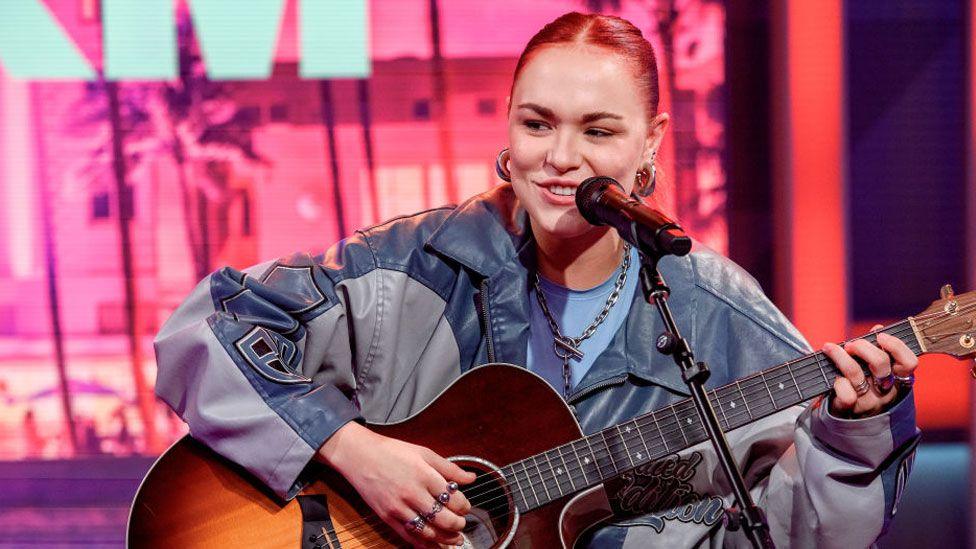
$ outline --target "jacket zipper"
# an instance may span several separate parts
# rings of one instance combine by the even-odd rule
[[[492,338],[492,333],[489,314],[489,300],[488,279],[484,279],[480,284],[481,300],[482,318],[485,335],[489,363],[496,363],[495,351]]]
[[[572,404],[579,401],[584,397],[592,393],[610,386],[622,383],[626,380],[628,374],[624,374],[597,383],[589,386],[576,393],[572,394],[567,400],[567,404]]]

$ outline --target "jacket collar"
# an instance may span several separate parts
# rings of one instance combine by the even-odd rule
[[[506,329],[495,334],[500,360],[508,360],[524,365],[528,333],[528,315],[529,311],[526,266],[534,264],[533,240],[526,212],[521,208],[510,184],[505,184],[469,199],[454,210],[426,241],[427,246],[484,277],[498,282],[491,297],[493,314],[496,320],[505,320]],[[663,329],[663,324],[655,308],[646,302],[638,287],[625,322],[595,365],[579,385],[579,392],[608,379],[628,374],[683,395],[689,394],[679,369],[669,357],[657,352],[654,342]],[[694,314],[696,293],[692,267],[688,258],[667,257],[660,262],[659,269],[672,291],[673,298],[669,301],[678,327],[694,348],[695,338]]]
[[[486,278],[493,277],[515,260],[519,253],[523,252],[532,239],[526,212],[521,207],[510,184],[504,184],[472,198],[458,206],[428,238],[426,245],[435,251],[461,264]]]

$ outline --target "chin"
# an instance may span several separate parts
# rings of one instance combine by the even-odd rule
[[[576,238],[596,231],[600,231],[601,227],[594,226],[581,217],[578,211],[574,210],[573,211],[555,215],[551,214],[539,216],[534,224],[537,230],[541,230],[553,237],[561,239],[565,239]]]

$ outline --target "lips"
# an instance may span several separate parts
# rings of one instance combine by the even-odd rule
[[[544,200],[552,204],[562,206],[575,204],[575,194],[578,186],[578,182],[570,180],[546,180],[536,184],[539,189]]]

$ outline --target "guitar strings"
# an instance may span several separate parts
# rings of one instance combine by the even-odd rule
[[[815,388],[820,385],[820,380],[815,378],[821,377],[818,376],[816,371],[807,371],[802,373],[801,372],[801,377],[809,377],[815,380],[812,386],[807,383],[808,380],[804,380],[804,388]],[[737,387],[742,394],[743,392],[741,388],[741,384],[745,383],[752,377],[757,377],[766,378],[766,371],[761,371],[754,374],[741,379],[736,382]],[[819,373],[823,375],[822,365],[819,363],[821,362],[816,352],[812,355],[808,355],[797,360],[805,360],[809,361],[810,358],[814,358],[818,366]],[[929,318],[940,316],[946,316],[945,313],[932,313],[927,315],[920,315],[919,317],[915,317],[916,320],[921,319],[927,320]],[[748,408],[744,411],[734,412],[731,416],[737,418],[736,421],[738,421],[738,417],[744,413],[752,418],[751,412]],[[677,405],[683,404],[688,402],[686,401],[682,401],[666,408],[672,408],[672,412],[676,414],[677,410],[676,411]],[[611,464],[616,468],[609,445],[607,445],[608,448],[607,457],[610,458]],[[906,334],[906,330],[893,330],[890,335],[897,335],[895,334],[904,335],[905,332]],[[634,422],[644,419],[644,420],[649,419],[651,415],[655,415],[662,410],[651,413],[653,414],[647,414],[645,417],[639,418]],[[750,396],[754,396],[757,394],[761,394],[761,390],[756,391],[751,388],[749,390]],[[718,390],[716,388],[712,395],[716,397],[716,401],[721,405],[721,400],[717,394]],[[491,502],[492,500],[498,498],[493,498],[484,502],[475,504],[472,499],[472,505],[482,506],[486,503]],[[963,312],[972,308],[976,308],[976,304],[971,306],[964,306],[959,312]],[[773,414],[776,410],[775,398],[772,397],[770,392],[771,402],[773,405]],[[561,451],[561,447],[557,447],[557,452],[561,459],[565,465],[565,461],[563,458]],[[786,363],[786,364],[776,367],[770,369],[769,372],[773,370],[782,368],[789,365],[791,363]],[[522,460],[523,464],[523,468],[526,473],[528,478],[529,473],[524,461],[527,461],[527,457],[526,460]],[[946,321],[944,320],[941,322],[936,321],[929,323],[934,326]],[[898,325],[896,324],[891,327],[885,328],[879,331],[887,331],[893,329],[891,328]],[[672,426],[677,424],[680,429],[684,429],[680,427],[680,423],[671,423],[669,420],[668,425]],[[774,380],[783,375],[781,373],[777,373],[773,378]],[[625,443],[626,438],[622,434],[619,438],[623,439],[621,443]],[[920,354],[920,349],[912,349],[916,354]],[[540,482],[545,482],[545,479],[542,477],[540,469]],[[763,388],[769,391],[768,384],[763,384]],[[678,430],[669,429],[669,434],[676,432]],[[523,490],[523,499],[528,505],[528,501],[525,497],[524,498],[525,494]],[[480,485],[473,485],[471,489],[476,489]],[[584,472],[584,480],[585,478],[585,472],[581,466],[579,470]],[[761,411],[761,407],[757,408],[761,414],[766,412]],[[656,418],[654,420],[660,424],[660,419]],[[597,453],[591,451],[595,458]],[[343,532],[348,532],[353,529],[347,529]],[[727,415],[726,417],[726,423],[729,424]],[[533,458],[538,459],[537,456],[530,456]],[[802,397],[803,392],[801,389],[800,394]],[[473,493],[472,498],[477,498]],[[489,512],[493,510],[497,510],[497,508],[489,510]],[[723,388],[729,388],[730,386],[728,385]],[[910,348],[916,345],[909,345]],[[834,368],[835,371],[831,373],[836,373],[836,368]],[[700,424],[697,424],[696,427],[700,427]],[[487,495],[482,493],[477,495]],[[869,335],[874,335],[877,333],[873,333]],[[507,493],[504,497],[507,499]],[[655,444],[656,451],[658,448]],[[804,366],[814,364],[811,363]],[[690,446],[686,446],[683,450]],[[600,434],[604,433],[601,430]],[[685,437],[686,442],[688,437]],[[593,448],[589,445],[588,443],[588,447]],[[514,468],[513,470],[513,477],[514,475]],[[761,381],[765,381],[763,378]],[[665,446],[666,450],[667,448],[666,444]],[[614,444],[617,445],[616,441]],[[538,469],[537,461],[536,464]],[[930,325],[926,327],[931,327]],[[798,387],[799,382],[797,382]],[[359,522],[364,522],[363,520]],[[633,440],[633,437],[630,438]],[[663,443],[663,437],[662,440]],[[605,442],[606,445],[606,439]],[[569,467],[566,468],[569,469]],[[598,469],[599,472],[599,466]]]
[[[820,380],[815,378],[821,377],[814,371],[810,371],[812,372],[807,372],[807,379],[804,379],[804,388],[810,388],[809,381],[816,379],[815,385],[818,386],[820,385]],[[486,501],[482,502],[477,502],[478,496],[481,495],[486,495],[484,494],[471,495],[473,505],[480,506],[483,508],[485,503],[489,503],[498,498],[492,498]],[[499,507],[486,509],[490,512],[500,510],[498,509],[503,509],[507,510],[508,505],[506,504]],[[362,528],[348,528],[350,529],[343,530],[342,533],[352,533],[353,530],[357,530]],[[741,412],[734,414],[736,417],[744,415],[744,412]],[[480,486],[476,484],[471,487],[476,489],[476,488]],[[525,497],[523,501],[528,501]],[[375,520],[380,520],[377,516]],[[507,492],[505,496],[507,500]],[[374,521],[366,521],[369,522],[376,522]],[[656,448],[660,448],[657,445]],[[673,423],[670,425],[674,425]]]
[[[744,398],[752,398],[762,394],[763,391],[770,392],[768,396],[772,397],[766,379],[771,378],[775,381],[782,377],[786,377],[794,372],[788,371],[782,371],[773,373],[774,370],[784,370],[794,362],[805,361],[810,363],[803,366],[810,366],[816,363],[818,364],[817,370],[811,370],[801,373],[800,377],[805,378],[803,382],[804,389],[821,388],[821,379],[819,379],[823,373],[817,353],[813,353],[778,366],[765,371],[760,371],[729,384],[711,391],[712,395],[709,400],[715,399],[721,407],[721,397],[717,394],[720,389],[728,390],[735,385],[739,392]],[[681,426],[678,416],[678,406],[686,408],[690,401],[686,399],[666,407],[634,419],[635,424],[640,428],[639,421],[644,420],[645,421],[653,419],[662,435],[662,441],[666,455],[670,451],[665,441],[663,426],[668,426],[667,434],[672,435],[680,430],[685,441],[686,445],[680,451],[704,441],[705,440],[698,440],[694,443],[689,443],[687,435],[684,431],[685,428]],[[561,493],[558,497],[554,498],[549,495],[546,486],[547,480],[538,464],[539,455],[545,455],[554,450],[556,451],[561,462],[566,465],[565,457],[562,453],[561,448],[569,444],[564,444],[552,450],[529,457],[504,467],[501,469],[506,469],[511,468],[512,474],[517,484],[519,482],[515,474],[514,464],[522,463],[527,479],[531,481],[529,487],[532,490],[538,505],[541,505],[541,500],[533,488],[541,484],[546,491],[547,495],[551,501],[565,496],[565,493]],[[499,499],[508,499],[510,491],[502,487],[493,487],[487,490],[478,491],[477,489],[487,485],[485,483],[475,483],[467,491],[471,496],[469,500],[473,506],[481,508],[490,512],[509,507],[507,504],[502,507],[497,507],[489,509],[485,509],[484,505]],[[636,440],[640,437],[646,450],[650,450],[639,431],[637,436],[629,436],[619,433],[614,438],[620,441],[615,440],[612,444],[607,443],[605,435],[602,437],[607,450],[605,457],[610,459],[609,460],[615,471],[614,475],[620,472],[616,465],[611,447],[623,445],[626,449],[627,442]],[[744,416],[749,416],[749,422],[756,416],[751,413],[751,409],[746,404],[746,409],[732,412],[731,414],[723,414],[729,429],[734,429],[728,418],[730,417],[735,418],[732,422],[736,422]],[[349,533],[375,522],[376,519],[386,525],[378,516],[375,520],[368,519],[350,523],[351,528],[347,528],[336,532],[337,537],[340,532],[344,534]],[[787,408],[777,409],[775,402],[775,397],[770,400],[773,407],[770,411],[763,409],[769,404],[765,404],[756,407],[758,414],[763,417]],[[894,330],[891,329],[902,324],[907,324],[906,320],[878,331],[885,331],[892,330],[892,335],[899,334],[903,335],[912,329],[906,330],[902,329]],[[673,422],[670,418],[662,423],[662,418],[651,417],[663,412],[670,408],[675,420]],[[584,468],[581,463],[579,468],[566,466],[567,474],[571,472],[582,472],[584,481],[589,482]],[[700,433],[704,434],[704,430],[700,423],[691,423],[692,428],[696,430],[692,434],[693,439]],[[526,463],[530,459],[534,459],[539,475],[530,473]],[[595,459],[599,460],[598,454],[602,452],[601,450],[594,451],[591,444],[587,440],[587,446]],[[518,487],[518,491],[520,492],[527,507],[532,507],[528,504],[527,493],[524,488]],[[661,450],[661,445],[654,441],[654,452],[655,454]],[[926,319],[935,316],[945,315],[945,313],[934,313],[926,315]],[[553,475],[551,478],[557,481],[557,487],[563,492],[557,476]],[[750,385],[747,383],[754,378],[758,378],[760,382]],[[490,494],[495,496],[483,501],[477,501],[481,498]],[[604,431],[601,431],[583,438],[587,439],[597,434],[603,435]],[[602,472],[597,461],[596,465],[598,473],[602,476]],[[655,458],[647,461],[648,464],[664,456],[659,456]],[[509,483],[509,488],[516,488],[519,484],[513,485]],[[695,416],[697,416],[697,409],[691,408]],[[499,492],[503,492],[499,497],[493,494]],[[574,447],[572,451],[577,454],[577,461],[579,456]],[[963,308],[976,308],[976,305]],[[795,385],[799,385],[800,381],[797,379]],[[547,462],[551,465],[551,461],[547,457]],[[801,397],[805,390],[800,390]],[[878,332],[873,332],[868,335],[874,335]],[[689,410],[681,410],[682,414]],[[750,397],[745,397],[747,391]],[[746,389],[744,390],[741,385],[745,385]],[[575,489],[575,484],[571,482],[571,484]],[[632,469],[626,467],[625,471]],[[814,362],[809,362],[812,357]],[[808,382],[815,381],[812,385]],[[493,482],[491,484],[497,485],[497,483]],[[815,394],[809,397],[814,398]],[[739,425],[735,427],[744,426],[745,425]],[[515,499],[513,492],[512,497]],[[688,419],[687,415],[684,419]],[[675,425],[678,429],[674,429]],[[914,317],[917,319],[921,317]],[[633,461],[631,457],[632,466]]]
[[[742,379],[738,380],[738,384],[745,384],[748,389],[750,396],[754,397],[758,394],[762,394],[762,389],[766,389],[768,392],[768,388],[764,386],[760,386],[760,390],[754,390],[755,386],[760,384],[753,384],[753,386],[749,386],[747,382],[749,378],[756,377],[771,377],[775,380],[780,377],[784,377],[782,372],[778,373],[773,376],[766,376],[767,371],[760,371],[753,375]],[[484,496],[489,494],[489,493],[501,491],[505,493],[500,497],[508,498],[508,493],[503,489],[495,488],[488,491],[473,493],[472,491],[468,491],[469,494],[471,494],[471,499],[472,505],[483,507],[485,503],[489,503],[498,498],[491,498],[482,502],[477,502],[480,496]],[[539,482],[531,482],[530,489],[542,482],[544,487],[544,483],[547,482],[538,465],[536,460],[536,469],[539,470],[540,474],[536,475],[529,473],[528,469],[524,461],[528,461],[523,459],[523,469],[526,473],[526,478],[530,479],[533,477],[537,478]],[[813,379],[816,379],[814,386],[819,386],[820,384],[819,376],[817,371],[808,371],[801,374],[801,377],[805,377],[803,382],[804,388],[808,388],[812,387],[807,383]],[[626,444],[627,437],[622,435],[621,432],[621,436],[616,438],[622,438],[621,443],[614,442],[614,445],[607,445],[608,451],[606,455],[610,460],[611,465],[615,468],[615,475],[619,470],[616,466],[615,462],[613,459],[612,451],[610,449],[611,446],[616,446],[620,444]],[[745,411],[734,412],[730,415],[737,421],[744,415],[749,415],[751,420],[753,417],[748,407]],[[665,423],[670,427],[677,425],[679,429],[672,429],[668,428],[668,434],[672,434],[680,430],[684,430],[678,421],[672,422],[669,417],[669,421]],[[757,407],[757,413],[762,414],[769,415],[770,413],[774,413],[778,411],[775,406],[771,411],[764,410],[762,406]],[[677,419],[676,412],[677,414],[676,405],[683,404],[687,404],[688,400],[680,402],[666,408],[672,408],[672,413],[674,413]],[[523,497],[523,501],[525,501],[527,506],[529,506],[528,503],[527,494],[523,488],[518,491],[522,492]],[[701,432],[703,434],[704,432],[700,424],[692,424],[699,429],[697,429],[696,433],[693,433],[693,436],[697,435],[697,432]],[[807,359],[808,363],[810,358],[814,358],[817,359],[816,362],[820,362],[818,357],[808,355],[797,360]],[[478,487],[484,486],[484,484],[476,484],[471,486],[471,490],[476,492]],[[565,464],[564,456],[562,454],[559,447],[556,452],[560,455],[560,460]],[[791,363],[787,363],[778,367],[771,368],[768,373],[772,373],[772,370],[779,369],[790,364]],[[572,467],[577,471],[583,472],[584,476],[584,479],[586,479],[585,471],[582,466],[578,469]],[[591,453],[596,459],[599,452],[592,452],[592,446],[588,444],[588,447],[591,448]],[[655,442],[655,452],[660,451],[660,446]],[[645,417],[637,418],[647,420],[651,419],[650,414]],[[351,532],[355,528],[350,528],[343,531],[343,533]],[[721,404],[721,400],[716,393],[715,397],[717,401]],[[537,494],[533,493],[537,500],[537,504],[539,504],[539,499]],[[663,409],[656,411],[652,414],[658,414],[665,409]],[[820,374],[824,374],[822,373],[822,365],[818,368]],[[660,418],[655,418],[656,422],[660,424],[661,422]],[[693,444],[688,444],[681,449],[684,449],[691,446]],[[687,443],[687,437],[683,432],[683,437]],[[723,388],[729,389],[732,385],[728,385]],[[744,395],[745,391],[743,391],[740,386],[740,392]],[[486,509],[492,511],[498,510],[499,508],[493,509]],[[775,403],[775,399],[772,399],[770,404]],[[726,416],[726,423],[731,426],[729,422]],[[665,443],[665,451],[667,452],[668,449]],[[562,497],[566,494],[561,493],[559,497]],[[635,437],[630,437],[630,440],[635,440]],[[598,472],[602,473],[599,468],[597,463]],[[374,522],[372,521],[359,521],[362,522]],[[537,460],[539,456],[533,456]],[[514,468],[512,468],[513,475],[514,477]],[[698,411],[694,410],[696,416]],[[508,508],[508,505],[505,505],[504,508]],[[551,461],[547,460],[551,466]],[[571,469],[568,465],[567,470]],[[813,365],[812,361],[809,365]],[[761,376],[755,374],[763,374]],[[553,476],[552,478],[554,479],[557,477]],[[552,499],[559,499],[557,498],[553,498],[549,497]],[[562,490],[560,486],[560,493]],[[810,377],[811,379],[805,379]],[[809,397],[813,399],[813,396]],[[661,442],[664,442],[663,438]],[[802,391],[800,393],[802,396]],[[762,382],[762,379],[759,380]],[[697,443],[702,441],[698,441]],[[646,442],[645,445],[646,448]]]
[[[490,512],[492,511],[496,511],[500,509],[507,509],[508,505],[503,505],[505,506],[498,507],[491,509],[485,509]],[[492,500],[488,500],[488,501],[476,504],[473,500],[471,504],[480,506],[484,509],[484,504],[489,502]],[[354,530],[360,528],[351,528],[343,530],[342,529],[342,533],[350,533]],[[809,372],[813,378],[820,377],[816,375],[816,372]],[[804,388],[810,388],[810,384],[804,383]],[[819,381],[818,379],[814,385],[819,385]],[[741,412],[736,415],[742,415]],[[370,536],[373,537],[381,537],[379,536]],[[375,520],[379,520],[377,516]],[[384,522],[382,526],[386,526]],[[472,495],[473,499],[476,496]],[[383,543],[382,539],[380,543]],[[367,521],[370,522],[375,522],[373,521]],[[478,485],[474,485],[475,487]]]
[[[363,546],[366,547],[375,547],[386,542],[380,534],[372,534],[364,538],[357,532],[369,531],[373,526],[390,527],[381,519],[375,515],[371,518],[349,523],[349,527],[336,530],[336,536],[340,543],[350,541],[358,538],[362,541],[380,540],[378,544]],[[469,501],[473,507],[479,508],[491,513],[503,510],[508,510],[509,506],[507,502],[509,495],[509,490],[493,488],[484,493],[474,494],[468,491],[471,495]],[[816,371],[804,373],[809,378],[802,383],[804,390],[821,386],[822,380]],[[478,496],[484,496],[499,491],[503,492],[500,496],[492,497],[482,501],[478,501]],[[493,503],[499,500],[505,500],[504,504],[487,508],[487,504]],[[475,489],[486,484],[476,483],[468,488]],[[509,484],[510,488],[515,489],[515,484]],[[513,503],[516,495],[512,493]],[[661,447],[655,444],[655,448],[659,449]],[[527,498],[523,497],[524,501],[528,502]],[[742,412],[735,414],[741,416]],[[599,452],[594,452],[594,457]],[[671,429],[672,433],[677,431]],[[341,538],[340,535],[347,535]],[[813,381],[812,385],[809,381]]]
[[[781,377],[785,377],[791,372],[780,372],[773,374],[773,370],[785,369],[785,366],[792,364],[789,362],[777,367],[772,368],[767,371],[761,371],[741,379],[733,384],[727,385],[718,389],[729,389],[734,385],[740,385],[737,388],[744,398],[747,390],[751,398],[761,394],[764,390],[769,391],[768,387],[762,383],[764,378],[771,378],[775,381]],[[662,423],[669,428],[667,434],[671,435],[681,430],[683,437],[687,443],[687,437],[684,433],[684,429],[677,420],[677,406],[684,404],[688,404],[689,400],[684,400],[646,415],[646,416],[635,419],[635,423],[639,426],[638,420],[649,420],[654,419],[659,428]],[[526,479],[530,480],[534,478],[537,480],[531,482],[529,488],[532,489],[538,505],[541,500],[533,489],[541,483],[544,489],[547,480],[538,466],[538,455],[522,460],[523,470],[526,474]],[[470,500],[474,506],[481,506],[499,498],[491,498],[487,500],[479,502],[477,500],[486,495],[493,492],[503,492],[501,497],[508,498],[508,492],[502,488],[494,488],[487,491],[478,492],[477,489],[484,484],[475,484],[469,488],[473,491],[468,491],[471,496]],[[820,385],[820,381],[818,373],[823,374],[822,365],[817,369],[821,371],[813,370],[802,373],[804,389],[808,389]],[[620,433],[621,435],[613,438],[620,439],[620,443],[616,441],[612,444],[604,443],[608,450],[605,457],[609,458],[611,466],[615,469],[615,474],[619,471],[613,458],[613,453],[610,448],[614,446],[625,445],[629,441],[636,440],[637,437],[633,436],[628,437]],[[728,418],[730,417],[735,418],[734,421],[738,421],[743,416],[749,416],[750,420],[754,417],[748,406],[745,410],[735,411],[724,416],[726,419],[727,428],[732,428]],[[674,414],[676,421],[671,421],[671,418],[664,422],[659,418],[653,418],[650,416],[660,414],[668,408],[671,408],[672,414]],[[769,415],[778,411],[775,405],[770,411],[764,408],[770,405],[766,404],[756,407],[757,414]],[[815,352],[814,355],[807,355],[790,362],[797,362],[801,360],[806,360],[811,366],[815,363],[820,362],[819,357],[813,356],[817,354]],[[530,472],[525,462],[534,457],[536,461],[536,468],[540,474],[538,475]],[[566,466],[567,472],[571,471],[582,472],[584,480],[589,483],[584,469],[581,464],[580,468]],[[692,436],[696,436],[700,433],[704,435],[704,431],[700,423],[693,424],[696,429]],[[593,451],[592,446],[588,442],[586,447],[590,448],[591,455],[595,458],[599,459],[598,455],[603,451]],[[519,486],[519,490],[522,494],[527,506],[528,506],[527,491]],[[561,461],[566,465],[565,458],[561,451],[561,447],[557,447],[556,449]],[[760,378],[758,384],[748,385],[749,378]],[[716,389],[713,393],[713,397],[721,406],[721,400]],[[661,450],[661,443],[655,442],[653,445],[655,449],[655,453]],[[515,470],[513,466],[516,464],[512,464],[504,468],[511,468],[514,477]],[[566,495],[562,493],[557,498],[553,498],[548,494],[548,490],[546,490],[548,496],[552,499],[557,499]],[[597,471],[602,477],[602,471],[597,463]],[[665,455],[668,451],[668,446],[664,443]],[[692,408],[693,415],[697,416],[697,410]],[[815,379],[813,387],[808,382]],[[681,449],[684,449],[691,446],[690,443]],[[746,391],[740,387],[745,384]],[[814,362],[810,362],[809,358],[814,358]],[[775,399],[772,399],[771,404],[775,403]],[[551,478],[556,479],[557,478],[554,474]],[[647,447],[645,442],[645,449],[651,450]],[[672,428],[677,425],[677,430]],[[602,434],[602,431],[594,434]],[[754,388],[759,386],[758,391]],[[352,530],[348,528],[345,532]],[[682,410],[683,413],[689,410]],[[561,486],[559,486],[561,493],[562,491]],[[551,465],[551,460],[547,460]],[[802,396],[803,391],[799,392]],[[665,441],[662,437],[662,443]],[[696,444],[702,441],[696,441]],[[811,395],[811,398],[816,395]],[[572,457],[569,461],[572,462]],[[517,476],[515,479],[518,482]],[[575,452],[575,448],[572,450]],[[510,487],[515,488],[515,486]]]
[[[814,353],[767,370],[754,373],[735,382],[712,391],[711,401],[718,403],[721,415],[726,421],[726,429],[732,429],[734,423],[748,416],[747,422],[757,419],[786,408],[780,408],[773,398],[769,404],[765,403],[765,399],[761,398],[755,401],[756,414],[752,414],[752,410],[747,403],[745,409],[727,411],[723,405],[723,401],[731,401],[727,398],[729,390],[735,390],[743,397],[744,403],[766,392],[768,397],[772,398],[772,392],[769,388],[770,380],[774,382],[788,378],[792,380],[796,373],[791,370],[787,371],[786,367],[796,362],[805,361],[804,367],[819,364],[818,369],[800,372],[801,377],[805,376],[803,383],[816,379],[816,384],[820,383],[820,377],[825,383],[825,391],[833,384],[827,382],[826,374],[823,370],[823,366],[830,363],[819,359]],[[665,452],[670,451],[665,441],[672,435],[681,431],[683,440],[688,443],[687,433],[680,423],[680,419],[692,419],[693,437],[705,433],[703,425],[697,421],[698,417],[697,410],[688,398],[650,413],[639,416],[632,420],[639,428],[643,427],[637,422],[652,420],[661,428],[662,439],[661,443],[654,441],[653,445],[656,451],[664,444]],[[526,478],[530,480],[534,477],[539,480],[528,485],[535,497],[536,493],[534,488],[547,482],[546,475],[541,472],[538,461],[548,453],[555,452],[564,464],[566,455],[570,456],[569,463],[573,462],[572,454],[577,453],[575,447],[571,447],[565,456],[562,452],[562,448],[584,441],[591,455],[598,456],[589,440],[607,431],[603,430],[573,442],[565,444],[542,453],[527,457],[506,467],[511,469],[516,481],[520,486],[514,465],[521,464]],[[646,450],[651,451],[643,439],[642,434],[638,431],[637,435],[625,435],[621,433],[612,437],[613,443],[605,444],[608,448],[607,456],[611,458],[611,465],[616,469],[611,448],[622,445],[626,447],[627,443],[635,441],[640,438]],[[584,467],[567,466],[566,471],[583,471],[584,481],[588,482]],[[531,473],[527,462],[532,459],[539,474]],[[672,412],[668,418],[652,417],[667,413]],[[626,422],[610,428],[611,430],[626,425]],[[798,402],[813,398],[818,395],[811,395]],[[528,496],[528,490],[520,487],[521,491]],[[718,394],[719,389],[727,392],[722,395]],[[832,375],[837,373],[836,368],[833,368]],[[804,385],[804,390],[812,387],[808,385]],[[549,478],[555,479],[559,476],[553,475]],[[678,416],[679,412],[683,415],[679,420]],[[598,473],[602,474],[597,463]],[[600,446],[600,442],[596,441],[597,446]],[[667,432],[662,429],[668,427]],[[538,502],[542,498],[536,497]],[[750,380],[756,383],[749,384]],[[546,461],[551,464],[551,459]],[[527,502],[528,498],[522,498]],[[796,384],[800,383],[798,378]]]

